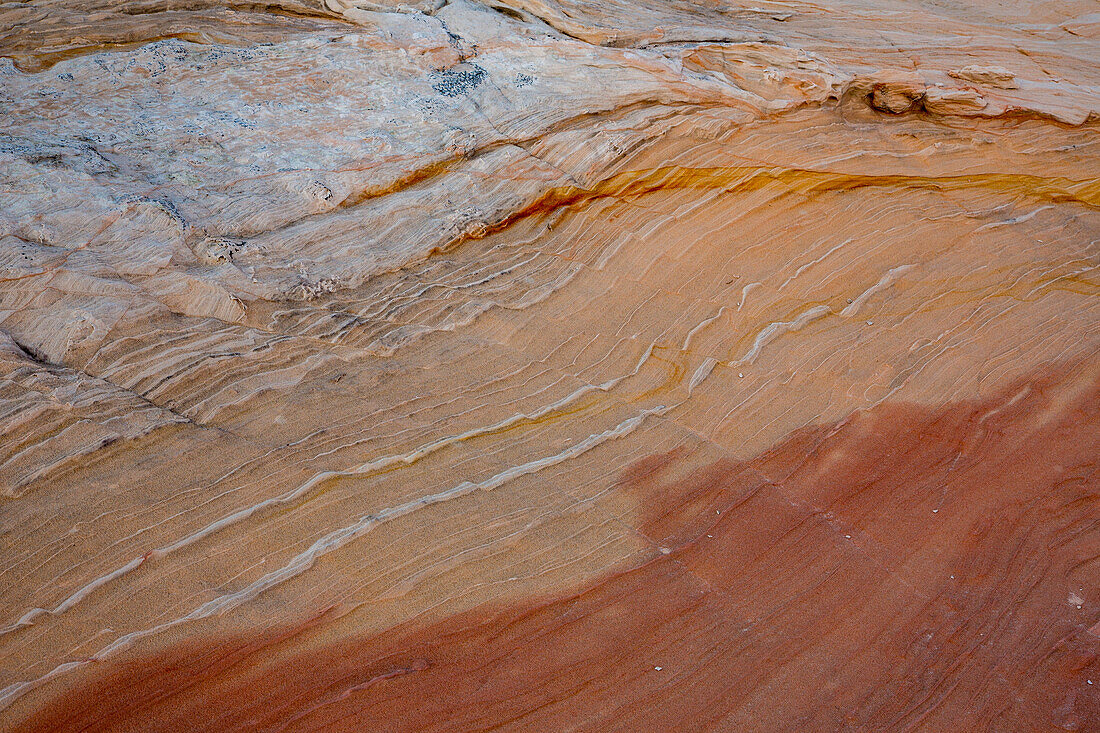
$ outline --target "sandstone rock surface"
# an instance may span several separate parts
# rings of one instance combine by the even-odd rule
[[[145,730],[1095,730],[1100,716],[1100,22],[1093,2],[804,2],[516,0],[35,1],[0,4],[0,729],[16,731]]]

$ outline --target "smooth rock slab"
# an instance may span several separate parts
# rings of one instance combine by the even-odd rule
[[[0,237],[0,728],[15,730],[1092,730],[1100,716],[1100,378],[1098,89],[1094,13],[1078,3],[834,3],[827,9],[795,4],[360,2],[20,3],[0,10]]]

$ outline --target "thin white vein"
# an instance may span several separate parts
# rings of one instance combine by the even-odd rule
[[[316,487],[329,480],[367,475],[394,465],[414,463],[449,446],[477,437],[494,433],[525,422],[535,421],[561,410],[596,392],[608,392],[624,380],[638,374],[652,354],[655,344],[652,342],[631,371],[596,385],[584,385],[563,398],[528,413],[520,412],[487,426],[482,426],[424,444],[406,453],[383,456],[347,470],[319,472],[295,488],[278,496],[266,499],[220,518],[203,528],[172,543],[150,551],[133,559],[125,565],[93,580],[76,591],[53,609],[32,608],[15,622],[0,630],[0,636],[33,623],[35,619],[45,614],[58,615],[71,609],[95,591],[137,569],[147,560],[153,558],[160,559],[245,520],[262,511],[276,506],[289,504],[306,496]]]
[[[877,293],[890,287],[906,273],[912,269],[913,265],[901,265],[890,270],[882,276],[878,282],[863,292],[841,311],[840,316],[844,318],[849,318],[855,315],[871,297]]]
[[[450,488],[363,516],[353,523],[324,535],[282,567],[266,574],[238,591],[222,595],[201,605],[186,615],[150,628],[125,634],[85,660],[64,663],[40,678],[14,683],[0,691],[0,711],[26,692],[60,675],[107,656],[140,640],[183,624],[222,614],[256,598],[263,593],[309,570],[318,559],[365,535],[377,526],[423,508],[462,497],[478,491],[492,491],[514,480],[575,458],[609,441],[624,437],[639,428],[648,418],[666,413],[670,408],[660,405],[641,411],[605,431],[593,434],[558,453],[510,467],[480,482],[465,481]]]
[[[804,311],[790,321],[778,321],[769,324],[759,332],[751,348],[736,364],[752,364],[767,345],[783,334],[800,330],[809,324],[824,317],[833,311],[826,305],[818,305]]]

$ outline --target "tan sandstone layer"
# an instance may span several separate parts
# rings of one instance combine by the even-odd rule
[[[1100,228],[1100,17],[1093,3],[802,3],[284,2],[198,3],[33,2],[0,5],[0,718],[12,730],[1097,730],[1100,717],[1100,480],[1097,476],[1100,315],[1096,274]]]

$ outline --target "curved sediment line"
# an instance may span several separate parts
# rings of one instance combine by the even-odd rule
[[[482,238],[488,233],[504,230],[522,219],[604,198],[629,198],[665,190],[723,190],[729,193],[753,192],[778,183],[792,192],[806,195],[877,187],[919,189],[941,192],[986,189],[1020,194],[1058,203],[1077,203],[1093,209],[1100,209],[1100,178],[1077,180],[1060,177],[1045,177],[1026,174],[984,173],[935,176],[854,174],[809,169],[761,166],[688,167],[668,166],[638,171],[625,171],[609,177],[592,187],[563,186],[549,189],[530,204],[510,214],[475,237],[464,235],[429,250],[425,257],[451,250],[469,240]],[[414,260],[403,264],[398,269],[421,260]]]
[[[598,186],[590,189],[565,188],[552,190],[546,196],[545,201],[556,206],[567,205],[605,196],[620,197],[636,196],[664,189],[726,189],[730,192],[752,192],[776,182],[797,193],[810,194],[837,191],[848,191],[871,187],[889,187],[946,191],[982,189],[1022,193],[1057,202],[1073,202],[1100,209],[1100,178],[1076,180],[1059,177],[1044,177],[1026,174],[982,173],[936,176],[854,174],[799,168],[782,168],[761,166],[693,167],[668,166],[642,171],[620,173],[603,180]],[[532,209],[542,210],[546,207],[541,203]]]
[[[0,690],[0,710],[4,709],[25,693],[59,676],[99,660],[140,640],[186,623],[222,614],[307,571],[318,559],[364,535],[380,524],[406,515],[418,509],[465,496],[478,491],[491,491],[513,480],[571,460],[609,441],[629,435],[651,417],[665,414],[671,407],[660,405],[642,411],[606,431],[592,434],[561,452],[508,468],[481,482],[465,481],[448,489],[361,517],[355,522],[323,536],[281,568],[266,574],[235,593],[225,594],[203,604],[186,615],[147,629],[123,635],[87,659],[63,664],[39,678],[14,683]]]
[[[645,409],[605,431],[593,434],[558,453],[511,467],[479,482],[465,481],[448,489],[361,517],[356,522],[325,535],[281,568],[266,574],[239,591],[223,595],[205,603],[184,616],[151,628],[123,635],[86,659],[62,664],[37,679],[16,682],[0,690],[0,710],[4,710],[26,693],[56,678],[125,648],[137,641],[189,622],[220,615],[309,570],[317,559],[364,535],[381,523],[404,516],[418,509],[481,491],[491,491],[513,480],[571,460],[609,441],[629,435],[651,417],[664,415],[683,404],[695,388],[709,377],[719,361],[708,357],[692,376],[687,398],[671,405],[659,405]],[[518,414],[489,426],[435,441],[408,453],[377,459],[345,472],[322,472],[287,494],[264,501],[228,516],[177,542],[147,553],[84,586],[53,610],[33,609],[15,623],[0,631],[2,635],[31,624],[38,616],[65,612],[105,585],[134,571],[152,557],[162,557],[247,518],[264,508],[290,502],[307,494],[319,484],[331,478],[362,475],[401,463],[411,463],[457,442],[504,429],[520,423],[539,419],[562,409],[586,395],[598,391],[606,392],[627,378],[638,374],[657,346],[654,341],[646,350],[632,371],[597,385],[586,385],[565,397],[529,414]],[[719,314],[703,320],[690,330],[694,334],[716,320]]]
[[[625,379],[637,375],[652,355],[655,345],[651,343],[632,371],[596,385],[586,385],[558,400],[529,413],[519,413],[487,426],[475,428],[422,445],[409,452],[381,457],[342,471],[326,471],[316,474],[296,488],[279,496],[264,500],[230,514],[175,542],[149,551],[111,572],[99,577],[77,590],[53,609],[37,608],[28,611],[16,621],[0,630],[0,636],[34,624],[35,619],[47,614],[53,616],[62,614],[74,607],[97,590],[141,567],[149,559],[160,559],[248,519],[258,513],[276,506],[290,504],[307,496],[322,484],[333,479],[357,477],[361,478],[394,466],[410,465],[445,448],[474,438],[499,432],[520,424],[538,421],[564,409],[586,396],[599,392],[607,393]]]
[[[158,6],[132,5],[106,2],[99,8],[83,8],[78,16],[59,2],[61,12],[44,1],[39,17],[29,22],[13,23],[6,33],[0,35],[0,57],[12,58],[15,67],[26,73],[42,72],[65,60],[102,52],[125,52],[164,40],[182,40],[202,45],[215,43],[233,46],[251,46],[282,34],[286,36],[303,35],[327,25],[334,30],[354,28],[354,24],[342,14],[330,10],[323,1],[311,6],[303,3],[223,2],[162,3]],[[96,13],[99,22],[94,29],[90,23],[79,24],[80,36],[73,38],[74,16],[84,22],[90,12]],[[190,30],[204,25],[214,27],[200,31]]]

